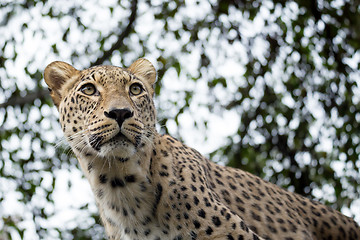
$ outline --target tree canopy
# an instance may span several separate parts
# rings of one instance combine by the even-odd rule
[[[170,134],[198,147],[214,161],[243,169],[297,193],[316,199],[353,217],[359,222],[360,196],[360,112],[360,70],[360,8],[357,1],[340,0],[290,1],[266,0],[245,1],[187,0],[164,1],[152,0],[114,1],[84,0],[80,1],[9,0],[0,2],[0,235],[0,239],[92,239],[103,239],[104,235],[91,194],[79,197],[75,190],[87,186],[77,166],[77,161],[66,146],[57,119],[57,112],[50,98],[41,74],[50,61],[59,60],[69,62],[79,69],[102,64],[128,66],[139,57],[147,57],[157,67],[158,79],[155,88],[155,102],[158,109],[159,131]]]

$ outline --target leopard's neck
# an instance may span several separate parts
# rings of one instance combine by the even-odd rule
[[[156,153],[151,146],[144,146],[141,150],[132,156],[127,158],[103,158],[97,157],[91,154],[76,154],[79,160],[81,167],[91,186],[93,192],[103,221],[108,234],[111,231],[117,240],[119,236],[130,236],[141,235],[145,236],[151,228],[151,235],[161,236],[166,229],[164,229],[164,224],[157,219],[157,208],[162,194],[162,190],[157,181],[152,180],[151,165]]]

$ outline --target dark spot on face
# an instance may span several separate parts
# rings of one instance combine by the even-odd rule
[[[228,234],[227,237],[228,240],[235,240],[233,236],[230,234]]]
[[[197,205],[199,204],[199,200],[195,195],[194,197],[194,204]]]
[[[219,227],[221,224],[221,222],[218,216],[213,216],[212,219],[213,224],[217,227]]]
[[[163,188],[161,184],[159,183],[158,182],[157,187],[155,193],[155,202],[153,208],[153,213],[155,214],[157,210],[158,205],[160,202],[160,200],[162,196]]]
[[[128,161],[130,159],[128,158],[117,158],[118,161],[123,163]]]
[[[93,164],[92,163],[88,163],[88,169],[87,167],[89,174],[91,172],[93,168]]]
[[[158,173],[160,174],[159,175],[163,177],[167,177],[170,175],[166,172],[162,171]]]
[[[107,181],[107,176],[105,174],[101,174],[100,173],[99,178],[100,183],[105,184]]]
[[[136,177],[133,175],[129,175],[125,176],[125,181],[129,183],[132,183],[136,181]]]
[[[201,227],[201,225],[199,221],[195,220],[193,222],[195,228],[197,229]]]
[[[202,217],[203,218],[207,217],[206,216],[206,214],[204,210],[202,209],[201,208],[198,212],[198,216]]]
[[[211,235],[213,233],[213,229],[209,226],[206,230],[206,234],[209,235]]]
[[[125,185],[124,181],[116,177],[111,180],[111,185],[113,188],[120,187],[124,187]]]
[[[194,231],[190,231],[191,240],[196,240],[197,239],[197,235]]]
[[[123,209],[123,214],[124,216],[128,216],[128,212],[124,207]]]

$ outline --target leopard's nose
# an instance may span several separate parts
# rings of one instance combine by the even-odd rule
[[[133,112],[130,109],[126,108],[124,109],[114,109],[108,112],[104,111],[104,115],[109,118],[116,120],[120,128],[125,120],[132,117],[133,116]]]

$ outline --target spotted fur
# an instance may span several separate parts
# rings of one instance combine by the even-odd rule
[[[251,174],[241,170],[217,165],[205,158],[197,151],[166,135],[159,135],[155,129],[156,113],[152,98],[155,79],[155,69],[146,59],[139,59],[127,69],[111,66],[98,66],[80,71],[63,62],[52,62],[45,70],[44,76],[60,114],[60,122],[65,135],[79,161],[81,167],[91,186],[109,239],[168,239],[172,240],[205,239],[251,240],[262,239],[291,240],[339,239],[360,240],[360,228],[353,220],[334,210],[319,203],[282,189]]]

